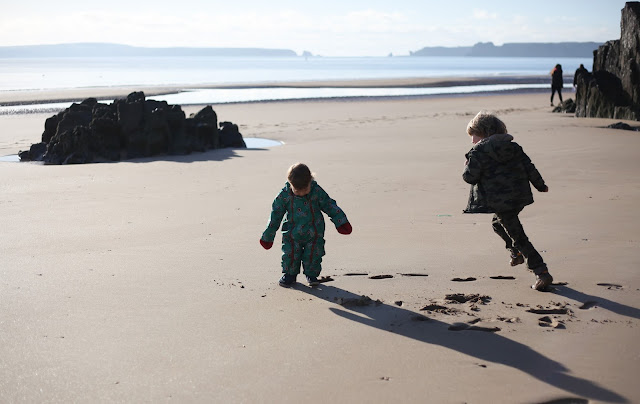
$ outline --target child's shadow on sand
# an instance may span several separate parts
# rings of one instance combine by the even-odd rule
[[[640,319],[640,309],[629,306],[604,298],[583,293],[565,285],[556,287],[553,291],[554,294],[557,294],[576,301],[583,303],[583,309],[587,309],[593,307],[600,307],[617,314],[637,319]]]
[[[535,351],[527,346],[507,338],[497,333],[472,331],[452,331],[448,329],[450,324],[432,319],[425,321],[416,321],[417,313],[395,306],[371,302],[371,305],[329,308],[332,312],[343,318],[382,330],[427,343],[439,345],[486,361],[506,365],[522,371],[540,380],[558,388],[589,399],[603,401],[621,403],[629,402],[626,398],[591,381],[570,375],[570,370],[561,364]],[[295,289],[331,302],[339,298],[344,300],[361,298],[359,296],[345,290],[324,284],[315,288],[299,287]]]

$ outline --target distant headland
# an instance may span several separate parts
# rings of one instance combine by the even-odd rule
[[[282,49],[248,48],[218,48],[172,47],[157,48],[149,47],[138,47],[118,44],[104,43],[71,43],[67,44],[14,46],[0,46],[0,58],[60,57],[171,57],[216,56],[239,57],[257,56],[266,57],[294,57],[298,55],[292,50]]]
[[[506,43],[501,46],[496,46],[491,42],[484,43],[480,42],[472,46],[462,47],[426,47],[414,52],[410,52],[410,56],[459,56],[482,57],[584,57],[589,58],[593,57],[593,51],[597,49],[603,43],[593,42],[570,42],[548,43]]]

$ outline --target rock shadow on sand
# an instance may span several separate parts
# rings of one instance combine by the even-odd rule
[[[134,159],[109,162],[107,163],[148,163],[158,161],[163,161],[183,163],[188,163],[214,161],[221,161],[244,157],[240,155],[236,151],[256,151],[260,152],[270,150],[268,149],[274,145],[270,144],[264,147],[252,147],[253,142],[257,138],[245,138],[247,144],[247,148],[241,148],[229,147],[216,149],[200,152],[193,152],[189,154],[179,155],[159,155],[147,157],[143,157]],[[275,142],[268,139],[260,139],[257,141],[267,141]],[[256,145],[261,143],[255,142]]]
[[[541,381],[568,392],[593,400],[620,403],[629,402],[626,398],[597,384],[596,382],[571,375],[570,369],[523,344],[505,337],[498,332],[453,332],[449,330],[450,324],[427,317],[422,321],[417,321],[415,312],[381,302],[376,304],[364,305],[340,305],[341,301],[360,300],[364,297],[330,285],[322,284],[313,288],[299,286],[296,290],[336,304],[335,308],[329,308],[332,312],[342,318],[429,344],[438,345],[489,362],[505,365],[524,372]]]
[[[268,149],[223,148],[225,149],[214,149],[202,152],[194,152],[190,154],[182,155],[159,155],[148,157],[144,157],[127,160],[116,161],[107,163],[150,163],[160,161],[183,163],[208,162],[213,161],[218,162],[236,158],[243,158],[235,151],[240,150],[261,151],[265,151]]]

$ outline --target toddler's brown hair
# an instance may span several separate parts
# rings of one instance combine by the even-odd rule
[[[311,182],[314,178],[308,166],[302,163],[296,163],[290,167],[287,174],[287,178],[292,187],[297,190],[302,190],[306,188]]]

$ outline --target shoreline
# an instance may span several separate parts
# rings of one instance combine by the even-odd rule
[[[0,106],[11,106],[49,103],[74,102],[88,98],[116,99],[125,97],[133,91],[143,91],[147,97],[179,93],[186,90],[203,89],[249,89],[294,88],[308,89],[319,88],[356,88],[360,89],[369,88],[438,88],[460,86],[513,84],[541,84],[549,82],[549,78],[545,76],[505,76],[503,77],[462,77],[378,79],[324,80],[244,83],[189,85],[127,86],[99,87],[66,88],[56,89],[0,91]]]

